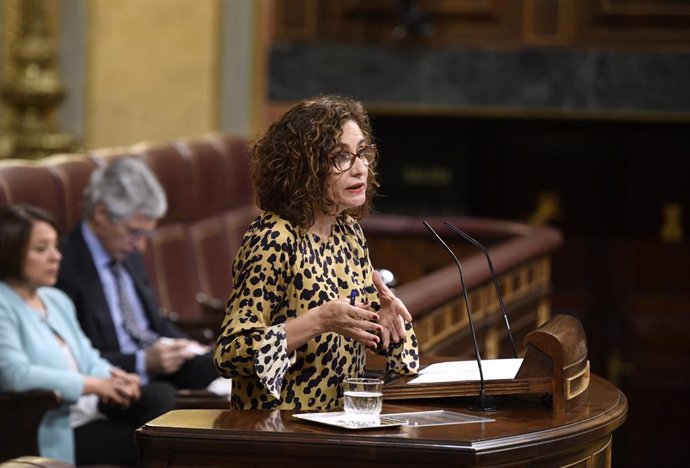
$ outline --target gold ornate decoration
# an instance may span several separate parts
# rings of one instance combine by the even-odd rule
[[[14,115],[14,125],[11,131],[12,157],[36,159],[55,153],[71,151],[75,146],[75,139],[70,135],[57,132],[52,123],[51,114],[66,93],[54,66],[56,51],[46,23],[44,0],[22,0],[21,5],[20,32],[13,55],[15,74],[1,85],[1,96],[11,105]]]
[[[682,243],[684,236],[684,231],[682,221],[682,215],[683,211],[681,203],[672,202],[664,204],[663,209],[663,219],[659,234],[662,242],[672,244]]]
[[[538,226],[545,225],[555,220],[561,219],[563,215],[559,196],[556,192],[550,191],[543,191],[537,196],[536,203],[536,207],[533,213],[531,213],[528,219],[529,224]]]

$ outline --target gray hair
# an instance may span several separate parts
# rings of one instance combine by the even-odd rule
[[[128,219],[137,214],[154,219],[160,219],[167,211],[167,201],[165,193],[159,181],[143,160],[135,157],[119,158],[107,166],[96,169],[91,175],[89,183],[84,193],[83,207],[85,218],[91,218],[97,205],[103,204],[112,220],[117,221]]]

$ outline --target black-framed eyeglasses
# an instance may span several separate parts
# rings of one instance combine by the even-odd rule
[[[368,166],[374,163],[379,155],[375,144],[370,144],[361,148],[355,153],[344,151],[338,152],[332,155],[331,158],[334,168],[339,171],[347,171],[353,166],[356,158],[360,158],[364,165]]]
[[[122,224],[126,232],[126,236],[133,239],[137,240],[149,238],[154,232],[151,230],[141,228],[137,228],[129,226],[126,224]]]

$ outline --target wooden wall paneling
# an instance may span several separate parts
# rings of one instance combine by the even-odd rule
[[[618,457],[626,456],[617,466],[631,466],[631,460],[638,466],[682,466],[686,461],[686,453],[677,446],[677,434],[685,427],[690,416],[690,407],[683,402],[690,391],[690,343],[687,338],[690,334],[690,246],[688,242],[677,244],[664,244],[651,240],[632,240],[622,247],[617,263],[624,282],[621,313],[616,321],[616,349],[609,360],[609,376],[617,381],[629,399],[639,404],[633,405],[622,431],[614,437]],[[651,441],[660,450],[652,455],[639,440]],[[658,424],[659,413],[664,415],[664,424]]]
[[[690,3],[685,0],[524,0],[419,0],[416,4],[432,25],[433,31],[425,37],[401,37],[401,3],[391,0],[277,0],[275,4],[276,20],[274,31],[278,40],[322,40],[384,43],[411,42],[434,46],[559,46],[626,47],[641,46],[664,47],[686,47],[690,42]]]
[[[642,17],[669,17],[675,15],[690,14],[690,6],[686,0],[587,0],[591,3],[597,6],[597,8],[602,14],[609,15],[635,16]]]
[[[576,38],[575,43],[584,45],[666,46],[671,47],[675,46],[686,47],[690,42],[690,3],[685,0],[583,0],[577,2],[577,11],[573,18]]]
[[[626,239],[617,247],[618,253],[614,261],[618,268],[615,278],[618,306],[614,322],[614,351],[609,360],[609,377],[617,382],[630,399],[641,403],[632,407],[624,431],[617,435],[617,443],[629,459],[639,465],[677,466],[685,463],[685,454],[678,450],[673,441],[690,414],[688,406],[680,403],[690,391],[690,273],[690,191],[686,182],[686,175],[690,170],[690,162],[687,158],[687,129],[672,124],[662,127],[650,126],[629,136],[631,151],[629,161],[631,165],[627,215],[629,221]],[[639,440],[653,440],[661,450],[654,456],[639,445]],[[658,425],[655,420],[662,411],[665,415],[664,424]],[[677,206],[678,210],[668,214],[665,207],[670,204]]]
[[[372,119],[374,132],[381,156],[378,163],[382,184],[379,192],[381,196],[376,199],[376,208],[385,211],[404,210],[409,213],[428,214],[430,200],[439,211],[451,213],[467,213],[469,199],[473,194],[469,187],[470,183],[468,161],[474,150],[471,146],[473,126],[459,125],[451,119],[441,117],[429,118],[414,116],[373,114]]]
[[[416,3],[420,10],[428,17],[433,27],[433,34],[426,39],[427,43],[438,45],[454,44],[458,42],[480,40],[497,41],[515,41],[519,39],[520,29],[520,2],[512,0],[421,0]],[[400,23],[401,12],[399,6],[399,2],[394,2],[383,0],[368,1],[364,0],[344,0],[346,6],[345,10],[351,14],[367,14],[380,17],[385,16],[389,19],[387,26],[392,28]],[[385,34],[385,29],[381,27],[380,31]]]
[[[631,182],[627,217],[630,219],[629,236],[633,238],[652,240],[662,243],[668,242],[675,243],[690,241],[690,191],[688,187],[686,174],[690,173],[690,161],[687,156],[687,125],[678,124],[654,125],[641,126],[638,131],[627,137],[630,149],[629,160],[631,171]],[[649,155],[654,155],[653,165],[649,159]],[[670,207],[675,207],[677,211],[668,211]]]
[[[516,2],[512,0],[494,0],[479,2],[474,1],[454,2],[438,2],[437,10],[432,9],[431,18],[438,32],[438,38],[434,40],[443,45],[453,45],[459,42],[470,44],[491,43],[509,45],[513,45],[521,42],[522,28],[522,2]]]
[[[525,42],[530,45],[544,45],[548,46],[559,45],[567,45],[573,41],[573,24],[572,20],[575,4],[573,0],[526,0],[524,4],[523,17],[523,37]]]
[[[421,0],[416,4],[433,25],[433,31],[428,37],[414,38],[400,38],[401,9],[399,3],[389,0],[331,0],[327,2],[282,0],[276,2],[276,38],[280,40],[322,40],[368,42],[395,42],[401,40],[418,40],[430,45],[445,45],[484,42],[506,44],[515,44],[520,41],[521,29],[521,2],[514,0]]]
[[[280,0],[275,2],[274,23],[274,35],[277,40],[295,40],[316,39],[317,25],[317,0],[296,0],[284,1]]]

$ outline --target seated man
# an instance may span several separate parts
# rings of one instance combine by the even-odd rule
[[[62,242],[63,257],[57,284],[74,301],[81,326],[93,344],[113,365],[138,374],[144,383],[152,380],[167,381],[179,389],[204,389],[218,376],[208,348],[190,339],[160,313],[158,304],[150,287],[141,252],[145,249],[147,237],[167,210],[166,196],[159,182],[144,162],[136,158],[122,158],[94,171],[84,194],[84,219]]]

